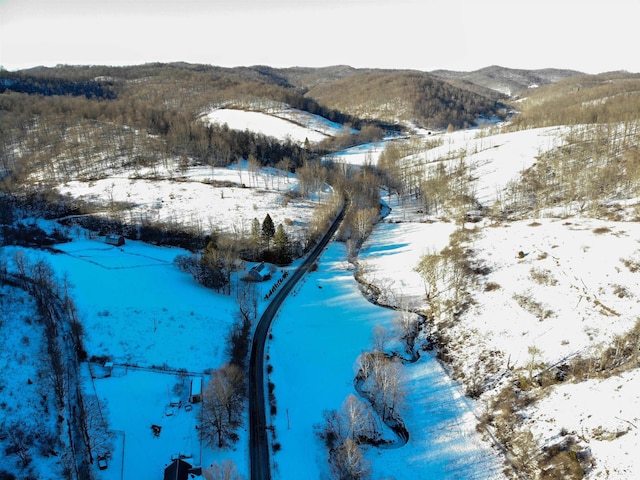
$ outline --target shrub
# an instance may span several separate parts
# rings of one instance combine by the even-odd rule
[[[518,304],[522,308],[526,311],[537,317],[541,321],[545,319],[550,318],[554,315],[553,311],[545,308],[543,304],[534,300],[531,295],[515,294],[514,293],[513,298]]]
[[[536,282],[541,285],[548,286],[555,286],[558,282],[551,271],[547,269],[532,268],[530,271],[530,275],[532,279]]]

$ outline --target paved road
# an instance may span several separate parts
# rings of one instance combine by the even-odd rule
[[[264,364],[264,347],[271,323],[282,303],[297,283],[313,264],[334,235],[344,216],[344,206],[324,236],[313,249],[305,260],[280,288],[264,312],[259,321],[253,338],[249,368],[249,412],[250,434],[250,480],[271,480],[271,469],[266,416],[266,406]]]

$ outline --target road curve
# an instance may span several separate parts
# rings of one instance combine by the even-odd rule
[[[330,241],[344,217],[345,209],[344,204],[339,213],[325,234],[311,251],[303,262],[280,288],[258,321],[253,337],[249,367],[249,385],[250,475],[251,480],[271,480],[271,468],[266,416],[266,406],[264,364],[265,343],[271,323],[282,303],[297,283],[310,268]]]

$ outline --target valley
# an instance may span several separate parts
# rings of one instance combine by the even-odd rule
[[[278,100],[251,100],[259,86],[237,87],[243,106],[197,107],[197,117],[180,116],[180,109],[145,113],[148,129],[125,127],[119,135],[104,134],[116,126],[98,119],[59,126],[46,137],[4,129],[3,159],[2,336],[7,339],[0,395],[3,418],[0,443],[7,454],[0,470],[40,478],[74,478],[62,423],[76,414],[47,395],[47,336],[30,327],[41,317],[24,285],[9,280],[47,273],[73,301],[82,332],[85,420],[98,424],[88,431],[96,459],[90,474],[97,479],[158,477],[177,459],[211,472],[224,465],[242,478],[255,478],[249,463],[249,424],[245,399],[222,445],[200,433],[206,402],[192,402],[192,381],[207,385],[233,358],[243,324],[253,327],[288,273],[297,267],[336,211],[340,192],[348,192],[352,203],[344,224],[321,257],[287,297],[273,323],[266,343],[267,432],[273,478],[342,478],[343,469],[359,467],[361,478],[580,478],[634,478],[640,468],[633,453],[637,445],[638,287],[638,119],[601,112],[598,123],[538,122],[578,108],[593,109],[617,100],[618,81],[588,77],[602,101],[589,103],[563,92],[561,112],[539,113],[551,102],[530,92],[532,105],[475,125],[443,111],[432,122],[385,129],[395,119],[353,107],[340,94],[307,111],[279,103],[287,89],[267,88]],[[45,405],[53,413],[45,448],[33,433],[17,440],[6,430],[13,422],[38,415]],[[341,423],[354,404],[368,420],[358,442]],[[375,358],[388,360],[379,367],[394,387],[392,400],[372,376],[359,377]],[[291,262],[274,262],[276,237],[265,234],[267,219],[284,234]],[[405,446],[396,445],[383,417],[404,424],[410,436]],[[249,268],[264,261],[270,274],[259,282],[247,282]],[[571,91],[576,71],[564,79],[554,78],[546,91]],[[379,84],[381,72],[356,72],[371,89]],[[353,442],[354,461],[347,466],[339,453]],[[104,115],[109,103],[81,104]],[[151,91],[166,93],[162,75],[158,75]],[[122,245],[106,243],[107,234],[123,235]],[[163,74],[177,75],[177,66],[163,66]],[[595,407],[591,399],[606,399],[607,408]],[[99,469],[97,459],[106,456],[109,468]],[[306,77],[285,71],[292,83]],[[408,82],[415,77],[402,75],[391,82]],[[19,101],[14,91],[2,101]]]

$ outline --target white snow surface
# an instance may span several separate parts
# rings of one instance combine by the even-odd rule
[[[260,111],[251,111],[227,108],[219,108],[206,113],[203,118],[210,123],[214,124],[227,125],[230,129],[243,131],[248,130],[277,138],[281,140],[289,140],[295,143],[304,143],[306,139],[313,143],[318,142],[330,136],[335,136],[343,131],[342,126],[323,117],[300,110],[288,108],[278,109],[267,113]]]

